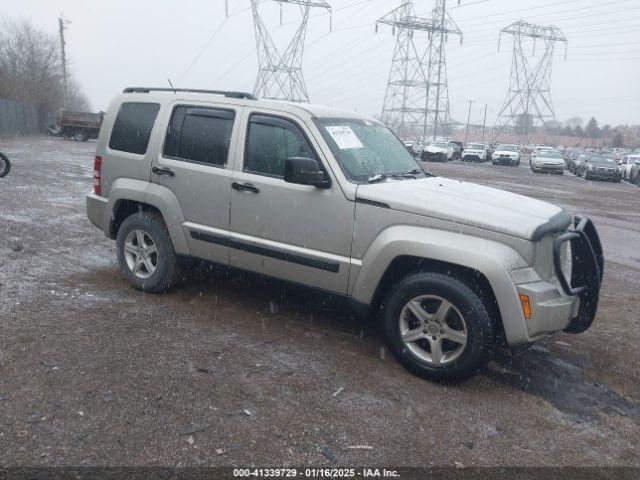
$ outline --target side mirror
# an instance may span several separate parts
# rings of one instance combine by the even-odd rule
[[[288,183],[313,186],[317,188],[329,188],[329,183],[324,172],[320,171],[318,162],[314,159],[299,157],[291,157],[286,160],[285,167],[284,180]]]

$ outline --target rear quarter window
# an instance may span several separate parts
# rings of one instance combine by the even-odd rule
[[[151,135],[160,107],[157,103],[128,102],[121,105],[112,130],[109,143],[109,148],[113,150],[142,155],[146,153]]]

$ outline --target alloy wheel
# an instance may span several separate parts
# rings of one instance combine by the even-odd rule
[[[139,229],[130,231],[124,242],[124,255],[127,265],[131,272],[139,278],[146,279],[152,276],[156,270],[158,265],[158,249],[152,237],[146,232]]]
[[[467,344],[468,333],[466,320],[457,308],[449,301],[437,295],[421,295],[410,300],[403,308],[400,314],[399,323],[401,340],[407,349],[420,359],[435,366],[443,366],[453,362],[462,355]]]

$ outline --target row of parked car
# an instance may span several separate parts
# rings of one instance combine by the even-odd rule
[[[520,166],[523,154],[530,154],[530,170],[535,173],[543,173],[564,174],[565,170],[585,179],[602,180],[617,182],[624,180],[640,185],[640,151],[617,149],[590,149],[555,147],[536,145],[521,146],[514,144],[498,144],[470,143],[465,146],[462,142],[455,142],[443,140],[428,142],[405,142],[405,146],[417,157],[424,161],[443,161],[461,160],[467,162],[491,162],[495,165]]]
[[[424,141],[410,142],[405,142],[405,146],[415,156],[424,161],[444,161],[461,160],[467,162],[486,162],[490,161],[495,165],[502,165],[519,166],[521,163],[521,153],[519,145],[505,144],[470,143],[465,146],[462,142],[451,141],[441,140],[443,141],[422,142]]]
[[[589,151],[581,149],[567,149],[564,156],[565,160],[566,169],[576,175],[586,179],[598,179],[619,182],[625,180],[635,184],[640,184],[640,152],[631,152],[617,157],[613,152],[605,151]]]

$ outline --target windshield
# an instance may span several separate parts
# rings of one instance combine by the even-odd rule
[[[499,145],[497,148],[498,151],[508,151],[515,152],[517,151],[517,147],[512,145]]]
[[[466,148],[470,150],[484,150],[485,148],[485,146],[481,144],[469,144]]]
[[[544,151],[539,152],[538,156],[540,157],[549,158],[555,158],[559,159],[563,158],[563,157],[562,153],[557,151],[546,150]]]
[[[375,176],[414,173],[422,173],[420,166],[398,138],[383,124],[367,120],[331,118],[319,118],[314,120],[344,172],[351,181],[359,182],[366,182]]]
[[[431,142],[429,145],[433,147],[446,149],[447,147],[448,149],[449,144],[444,142]]]

